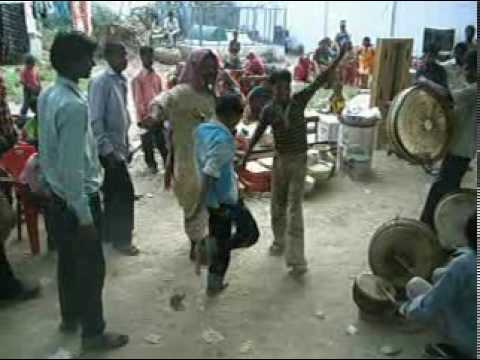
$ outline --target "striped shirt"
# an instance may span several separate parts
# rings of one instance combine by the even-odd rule
[[[267,105],[263,110],[261,126],[265,128],[272,125],[275,144],[275,149],[278,154],[301,154],[307,152],[307,126],[304,115],[305,109],[312,97],[322,84],[320,76],[314,82],[298,93],[293,95],[291,100],[286,106],[282,106],[273,102]]]

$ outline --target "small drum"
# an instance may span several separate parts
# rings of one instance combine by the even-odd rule
[[[443,107],[434,97],[424,90],[415,86],[401,92],[393,101],[388,115],[386,124],[387,134],[395,152],[402,158],[415,164],[430,164],[443,158],[451,139],[453,120],[450,112]]]
[[[465,234],[465,227],[470,216],[476,212],[476,190],[465,189],[445,196],[439,203],[436,208],[434,218],[435,226],[438,236],[439,242],[442,248],[448,251],[468,245],[468,241]]]
[[[390,282],[398,290],[403,291],[409,280],[416,276],[426,279],[430,278],[434,269],[440,264],[442,257],[442,252],[437,240],[436,236],[429,226],[419,221],[410,219],[399,218],[390,221],[381,226],[374,235],[370,243],[369,250],[369,262],[372,272],[376,275]]]
[[[353,287],[353,300],[356,303],[362,314],[378,317],[382,317],[391,315],[395,312],[396,308],[393,301],[395,298],[397,293],[393,285],[387,281],[373,274],[361,274],[355,279]]]

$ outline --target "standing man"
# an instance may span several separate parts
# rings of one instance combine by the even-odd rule
[[[335,40],[335,44],[338,52],[347,42],[351,42],[351,35],[347,32],[346,25],[346,20],[341,20],[340,23],[340,32],[336,35]]]
[[[465,29],[465,34],[467,46],[468,46],[469,50],[478,48],[477,47],[477,43],[475,39],[476,31],[476,29],[474,25],[468,25]]]
[[[307,128],[304,114],[306,106],[320,87],[329,81],[345,52],[343,47],[340,56],[303,91],[291,96],[291,86],[292,76],[288,70],[282,70],[272,74],[271,79],[273,90],[273,101],[264,108],[262,118],[257,128],[245,157],[245,162],[268,126],[272,126],[275,146],[275,155],[273,172],[271,209],[272,227],[274,235],[274,242],[270,249],[271,255],[280,256],[286,251],[286,259],[287,267],[291,267],[292,275],[301,276],[308,270],[304,252],[304,235],[303,204],[304,188],[307,165]]]
[[[455,118],[455,129],[453,141],[451,142],[449,150],[444,160],[438,177],[432,186],[426,202],[425,207],[421,216],[421,221],[429,225],[434,229],[434,213],[437,205],[443,196],[460,188],[461,182],[468,169],[470,161],[475,157],[475,130],[476,108],[477,82],[477,50],[470,50],[467,54],[465,59],[464,72],[468,85],[451,93],[445,88],[430,80],[423,78],[419,79],[419,84],[431,92],[443,103],[449,103],[454,108]],[[453,97],[453,104],[450,103]]]
[[[38,285],[32,286],[18,280],[14,275],[6,255],[5,243],[9,236],[11,231],[15,225],[16,218],[8,199],[5,189],[0,189],[0,300],[10,300],[19,301],[32,299],[38,296],[40,288]],[[13,147],[17,139],[6,96],[6,89],[3,78],[0,74],[0,156]]]
[[[82,326],[82,348],[87,351],[109,350],[125,346],[129,341],[128,336],[105,332],[102,298],[105,275],[105,262],[99,232],[99,224],[101,220],[101,206],[98,192],[101,184],[101,169],[98,160],[96,145],[88,118],[88,102],[78,85],[80,79],[88,79],[94,63],[93,55],[97,45],[81,32],[58,33],[53,43],[50,54],[51,62],[58,75],[56,83],[41,94],[38,105],[40,122],[39,139],[39,158],[44,189],[52,193],[52,218],[58,250],[58,276],[59,296],[62,319],[60,330],[65,333],[76,332],[78,325]]]
[[[138,255],[139,251],[132,243],[132,237],[134,225],[134,189],[128,169],[127,164],[129,157],[129,149],[128,132],[131,122],[127,106],[127,97],[128,89],[127,80],[122,74],[128,65],[126,48],[121,43],[106,43],[104,52],[105,58],[109,65],[106,70],[90,82],[89,97],[90,120],[99,149],[100,161],[105,170],[105,179],[103,185],[105,218],[104,229],[105,241],[112,243],[115,249],[125,255],[132,256]]]
[[[137,112],[137,121],[140,128],[147,128],[145,121],[150,113],[149,108],[151,101],[162,92],[162,81],[160,75],[157,74],[153,68],[154,51],[152,47],[145,46],[140,49],[140,55],[143,66],[143,68],[135,78],[132,83],[132,90]],[[159,125],[153,128],[147,129],[148,131],[141,136],[142,146],[144,152],[146,164],[154,174],[158,172],[158,166],[154,154],[154,145],[159,151],[163,160],[164,168],[166,168],[166,164],[168,152],[163,129],[163,125]]]
[[[174,11],[169,11],[168,13],[168,17],[165,19],[164,24],[164,29],[167,33],[169,41],[169,47],[176,47],[176,44],[177,36],[180,32],[180,28],[178,20],[174,15]]]
[[[241,69],[241,63],[239,55],[241,50],[241,44],[238,39],[239,34],[238,31],[234,31],[233,34],[233,39],[230,41],[229,46],[229,58],[228,62],[229,68],[236,70]]]

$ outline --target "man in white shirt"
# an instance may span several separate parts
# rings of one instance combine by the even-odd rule
[[[180,28],[179,23],[177,18],[175,18],[173,11],[169,11],[168,16],[165,20],[164,23],[164,29],[167,33],[169,40],[169,47],[176,47],[176,44],[177,36],[180,32]]]
[[[443,162],[438,179],[433,184],[429,194],[421,217],[421,221],[433,227],[435,208],[443,196],[460,188],[461,182],[469,167],[469,164],[475,156],[475,132],[477,81],[477,50],[470,50],[466,55],[464,67],[465,78],[468,83],[466,87],[450,92],[445,88],[435,83],[424,78],[419,80],[419,85],[423,86],[441,101],[445,103],[453,99],[453,105],[455,117],[455,127],[454,136],[452,140],[447,154]]]

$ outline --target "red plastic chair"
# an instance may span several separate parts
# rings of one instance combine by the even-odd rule
[[[32,254],[36,255],[40,253],[40,247],[38,225],[38,217],[40,210],[31,200],[28,194],[28,187],[20,182],[20,177],[27,163],[31,156],[38,153],[34,146],[20,142],[7,152],[0,159],[0,166],[15,179],[15,191],[17,199],[17,228],[19,242],[22,238],[22,207],[28,232]]]

